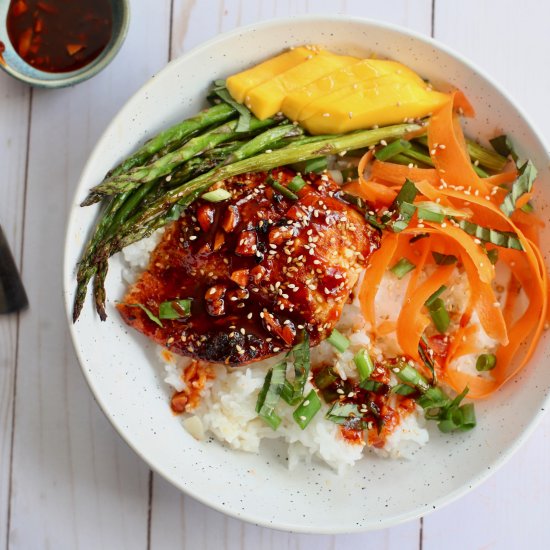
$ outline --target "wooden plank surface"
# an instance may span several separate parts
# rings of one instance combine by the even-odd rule
[[[102,73],[92,80],[70,89],[50,91],[38,90],[33,91],[29,151],[28,188],[25,218],[19,217],[17,226],[24,229],[23,271],[32,308],[21,320],[15,408],[9,539],[9,549],[147,548],[149,469],[120,439],[98,409],[81,375],[68,334],[62,302],[62,257],[66,218],[76,184],[86,158],[105,127],[131,94],[167,62],[171,2],[155,2],[155,9],[143,2],[133,4],[133,24],[120,56]],[[25,146],[17,142],[17,151],[10,160],[15,163]],[[7,77],[2,75],[2,85],[5,90]],[[9,127],[17,128],[15,119]]]
[[[550,504],[550,418],[548,414],[525,446],[498,472],[482,486],[458,501],[424,519],[424,550],[475,548],[485,549],[531,548],[536,549],[547,548],[550,529],[547,514]],[[452,47],[476,63],[500,84],[522,107],[549,143],[550,139],[550,111],[547,107],[549,83],[548,76],[540,71],[546,51],[550,16],[550,4],[534,0],[527,0],[519,4],[511,0],[480,2],[473,0],[463,0],[459,3],[437,0],[434,21],[435,37]]]
[[[546,513],[550,506],[550,418],[546,418],[525,447],[488,482],[459,501],[419,521],[368,534],[335,537],[294,535],[257,527],[225,517],[183,495],[151,472],[114,432],[94,402],[82,378],[67,333],[61,301],[61,266],[65,219],[79,173],[93,145],[112,116],[147,78],[164,66],[170,54],[173,58],[219,33],[255,21],[301,13],[344,13],[395,22],[429,35],[432,29],[432,0],[277,0],[132,0],[132,25],[126,44],[113,64],[95,79],[69,90],[32,92],[0,73],[0,220],[21,266],[33,309],[20,317],[0,318],[0,549],[154,548],[267,550],[292,547],[303,550],[358,548],[380,549],[545,548],[548,531]],[[544,61],[550,6],[537,0],[526,0],[519,6],[510,0],[490,0],[486,2],[435,0],[434,35],[476,62],[513,94],[550,141],[550,110],[545,108],[548,87]]]
[[[29,118],[30,92],[27,87],[4,76],[0,82],[0,164],[1,170],[0,193],[0,222],[18,265],[21,266],[21,254],[23,238],[23,227],[27,158],[27,147]],[[7,521],[3,520],[9,516],[9,502],[11,467],[11,449],[13,430],[13,404],[17,355],[17,340],[19,324],[19,315],[0,316],[0,544],[1,548],[7,537]]]

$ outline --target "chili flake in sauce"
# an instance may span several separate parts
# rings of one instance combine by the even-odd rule
[[[7,18],[7,29],[9,38],[18,54],[28,63],[36,69],[47,72],[58,73],[74,71],[88,64],[98,57],[110,41],[112,33],[112,9],[109,0],[11,0]]]

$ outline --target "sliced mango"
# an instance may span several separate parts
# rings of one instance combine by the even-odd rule
[[[421,79],[420,83],[409,78],[402,78],[396,74],[377,81],[375,86],[371,83],[359,85],[357,89],[342,101],[337,103],[333,101],[322,102],[318,103],[319,111],[305,119],[299,121],[311,134],[344,133],[377,125],[400,123],[406,119],[423,117],[438,109],[448,100],[448,95],[429,89]]]
[[[229,91],[233,98],[240,103],[244,103],[248,91],[258,85],[297,65],[318,54],[318,50],[313,48],[301,47],[297,47],[257,65],[249,69],[231,76],[227,79],[226,84]]]
[[[404,67],[394,61],[365,59],[331,72],[307,85],[293,91],[285,97],[281,107],[286,116],[291,120],[300,120],[301,111],[320,98],[362,81],[379,77],[399,70]],[[345,94],[336,94],[332,97],[337,100]],[[311,116],[317,109],[313,108],[307,116]]]
[[[251,89],[246,93],[245,100],[246,105],[253,111],[256,117],[262,120],[274,115],[281,110],[283,101],[290,92],[307,85],[317,80],[325,74],[331,73],[337,69],[357,63],[358,59],[354,57],[334,55],[328,52],[321,53],[281,73]]]
[[[286,52],[227,79],[227,86],[232,96],[238,101],[247,105],[258,118],[265,119],[281,110],[291,121],[297,121],[312,134],[344,133],[377,125],[400,123],[405,120],[423,117],[435,111],[448,100],[448,95],[432,90],[414,71],[395,61],[372,59],[359,60],[353,57],[336,55],[310,46],[304,46]]]

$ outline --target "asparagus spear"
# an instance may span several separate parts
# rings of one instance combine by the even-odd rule
[[[132,217],[124,227],[120,228],[109,246],[114,254],[123,248],[147,235],[150,230],[150,224],[163,218],[175,204],[186,204],[187,197],[205,192],[210,186],[219,181],[241,174],[251,172],[266,171],[276,167],[334,154],[344,151],[362,148],[377,144],[380,140],[387,139],[399,138],[409,132],[417,130],[420,126],[403,124],[362,131],[350,134],[328,138],[322,141],[287,147],[259,155],[217,168],[167,192],[158,200],[137,216]],[[98,256],[101,260],[106,258],[105,249]]]
[[[144,186],[133,192],[129,192],[118,195],[112,199],[102,215],[94,233],[85,247],[85,251],[78,266],[77,277],[77,288],[73,310],[73,319],[76,320],[79,316],[86,296],[87,286],[91,279],[98,270],[98,266],[92,261],[97,249],[103,241],[112,237],[115,229],[125,222],[136,207],[150,191],[154,184],[154,183]],[[104,278],[106,274],[106,265],[105,272]]]
[[[134,168],[125,173],[107,178],[100,184],[93,188],[83,205],[88,205],[99,201],[103,195],[112,195],[128,191],[140,185],[170,174],[173,170],[191,158],[213,148],[219,144],[233,139],[236,135],[237,121],[230,121],[190,140],[180,148],[158,159],[151,164]],[[276,122],[272,118],[261,121],[254,117],[251,121],[250,130],[255,131],[272,125]]]
[[[467,139],[466,141],[467,145],[467,149],[470,157],[473,162],[478,161],[481,165],[490,170],[497,172],[502,171],[507,163],[507,159],[501,155],[482,146],[473,140]],[[415,140],[427,147],[427,136],[421,136]]]
[[[291,124],[286,124],[268,130],[258,135],[252,139],[246,142],[239,148],[230,154],[221,165],[231,164],[250,157],[266,150],[281,139],[295,137],[303,135],[303,131],[301,127]]]
[[[109,177],[114,177],[126,172],[135,167],[143,164],[159,151],[170,144],[180,142],[195,132],[204,128],[217,124],[221,124],[237,114],[235,109],[226,103],[221,103],[203,111],[191,118],[187,119],[160,133],[147,142],[131,156],[126,159],[116,167],[109,173]]]
[[[342,136],[331,136],[319,141],[314,136],[311,143],[291,144],[286,147],[216,168],[188,182],[168,191],[151,204],[139,211],[123,224],[118,227],[113,227],[113,236],[103,242],[102,246],[97,248],[92,258],[87,260],[91,266],[104,266],[109,257],[130,244],[150,235],[157,229],[179,217],[180,213],[215,182],[243,173],[268,170],[280,166],[350,150],[376,145],[380,140],[399,138],[409,132],[417,130],[419,126],[403,124],[376,129],[357,132]],[[104,269],[97,278],[94,292],[96,299],[96,307],[100,315],[104,315],[104,304],[105,300],[103,283]],[[73,316],[74,322],[78,317],[82,304],[75,301]]]

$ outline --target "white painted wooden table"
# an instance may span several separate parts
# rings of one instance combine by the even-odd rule
[[[543,422],[525,446],[492,478],[468,496],[427,517],[383,531],[349,536],[307,536],[281,533],[232,520],[188,498],[159,478],[125,445],[100,412],[82,378],[67,332],[62,302],[61,273],[65,220],[75,186],[86,158],[106,125],[131,94],[170,60],[212,36],[244,24],[275,17],[307,13],[343,13],[394,22],[439,39],[479,64],[519,101],[550,142],[550,110],[547,105],[550,88],[547,59],[550,24],[550,4],[539,0],[325,0],[134,0],[130,34],[117,59],[99,76],[75,88],[55,91],[31,90],[0,73],[0,219],[21,269],[32,307],[20,316],[0,317],[0,549],[26,550],[43,549],[235,549],[258,550],[293,548],[312,550],[329,548],[428,549],[548,548],[550,497],[550,415]]]

